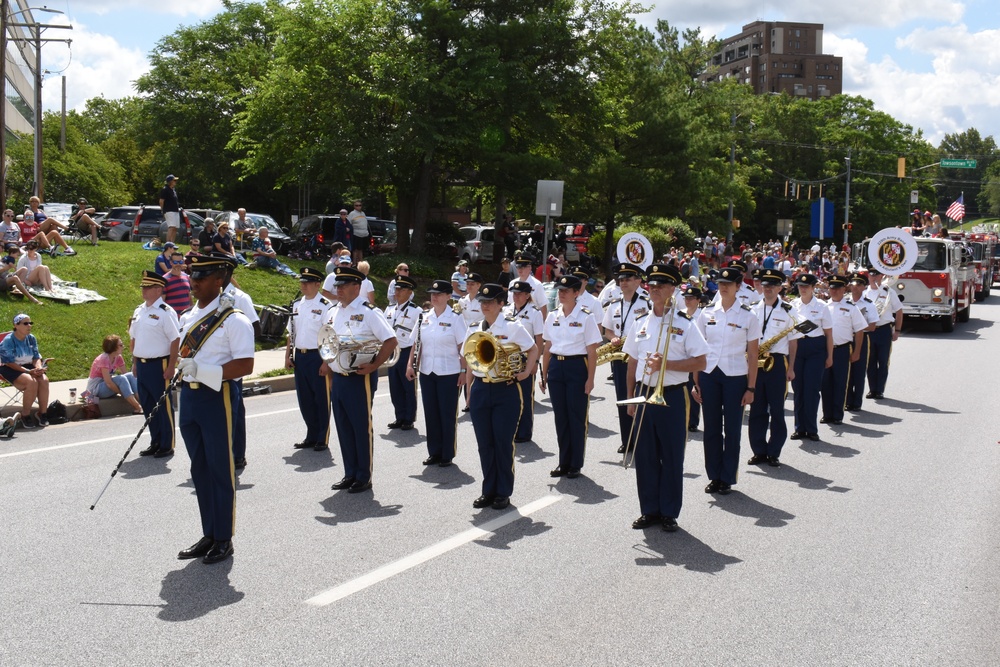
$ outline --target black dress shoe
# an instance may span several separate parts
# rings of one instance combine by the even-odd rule
[[[233,555],[234,551],[231,539],[223,541],[216,541],[203,559],[203,564],[212,564],[220,562],[229,558]]]
[[[643,529],[653,525],[662,520],[660,515],[643,515],[633,521],[632,526],[633,529]]]
[[[678,525],[675,519],[670,517],[664,517],[662,521],[662,530],[666,532],[676,532],[678,529]]]
[[[717,480],[712,480],[705,488],[705,492],[710,494],[718,492],[721,486],[721,482]]]
[[[748,460],[747,465],[762,465],[768,461],[767,457],[762,455],[754,455]]]
[[[401,420],[395,420],[387,425],[387,428],[392,429],[402,428],[403,423]]]
[[[805,432],[795,431],[788,437],[793,440],[798,440],[802,439],[806,437],[806,436]]]
[[[440,463],[442,459],[438,456],[431,455],[423,461],[423,465],[427,466],[436,464]]]
[[[170,457],[174,455],[174,450],[157,450],[153,455],[156,459]]]
[[[769,466],[774,467],[780,467],[780,462],[779,457],[773,456],[767,458],[767,462]]]
[[[148,447],[140,451],[140,456],[148,456],[156,454],[159,450],[159,444],[152,444]]]
[[[196,543],[187,549],[180,551],[177,558],[183,560],[198,558],[207,554],[214,544],[214,540],[209,537],[203,537]]]
[[[332,490],[338,490],[349,489],[355,482],[354,478],[346,477],[331,486]]]
[[[296,449],[306,449],[314,447],[317,443],[306,441],[296,443],[292,446]]]
[[[234,460],[234,465],[235,469],[239,470],[240,469],[244,469],[247,465],[247,460],[244,456],[244,458]]]
[[[720,481],[718,491],[719,495],[727,495],[731,493],[731,485],[726,483],[721,483]]]
[[[845,410],[849,412],[856,412],[861,410],[861,406],[855,406],[851,405],[853,406],[845,406]]]
[[[494,501],[494,496],[487,495],[483,495],[473,501],[473,507],[479,509],[487,507],[492,505]]]
[[[372,483],[370,480],[364,483],[360,482],[356,482],[349,487],[348,493],[354,494],[366,491],[372,489]]]
[[[466,406],[462,408],[462,412],[464,413],[469,412],[470,409],[469,406]]]
[[[580,470],[578,469],[572,469],[572,470],[567,471],[566,476],[571,479],[575,479],[579,477],[580,475]]]
[[[626,445],[622,443],[617,450],[618,455],[619,454],[624,454],[626,450]]]
[[[403,422],[400,427],[401,430],[406,431],[411,430],[415,427],[413,422]]]
[[[809,440],[814,441],[819,441],[820,439],[818,433],[810,433],[806,434],[806,436]]]
[[[514,437],[514,442],[519,444],[522,443],[528,442],[532,439],[530,437],[522,438]]]
[[[550,477],[561,477],[566,475],[568,471],[561,468],[562,467],[558,467],[549,472]]]
[[[886,397],[883,396],[885,395],[881,393],[877,394],[873,397],[877,400],[882,400]]]
[[[689,432],[697,432],[699,431],[699,427],[697,426],[689,426],[688,429]]]
[[[438,464],[438,466],[443,468],[452,466],[453,465],[453,461],[451,460],[441,460]]]
[[[826,424],[831,423],[832,420],[831,420],[824,416],[819,421],[820,424]]]
[[[844,424],[842,419],[832,419],[827,421],[827,423],[831,425],[840,425]]]
[[[492,504],[492,508],[496,510],[502,510],[507,508],[510,504],[510,498],[505,496],[499,496],[494,499]]]
[[[870,391],[864,396],[869,399],[873,399],[877,397],[877,396],[874,392]]]
[[[316,451],[325,451],[329,450],[329,446],[325,443],[315,443],[313,446],[313,450]]]

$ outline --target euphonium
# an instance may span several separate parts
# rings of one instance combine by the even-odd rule
[[[318,335],[318,345],[320,354],[324,362],[331,364],[334,370],[347,373],[357,370],[358,366],[371,362],[378,354],[384,342],[371,338],[364,338],[348,335],[339,335],[330,324],[324,324]],[[399,359],[399,347],[397,346],[391,355],[382,365],[394,365]]]
[[[601,365],[613,361],[626,361],[629,356],[622,351],[624,343],[624,339],[620,339],[617,344],[609,342],[598,347],[596,351],[597,355],[597,365]]]
[[[466,341],[463,348],[463,354],[471,371],[484,374],[483,381],[492,383],[512,381],[515,376],[524,371],[526,358],[518,345],[511,343],[503,344],[493,335],[484,331],[476,331]]]

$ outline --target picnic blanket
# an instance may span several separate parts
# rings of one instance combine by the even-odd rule
[[[80,288],[76,282],[64,281],[52,274],[53,291],[48,291],[36,286],[28,287],[29,292],[37,298],[45,298],[71,305],[108,300],[96,291]]]

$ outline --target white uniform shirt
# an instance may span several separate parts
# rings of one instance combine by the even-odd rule
[[[817,325],[817,329],[804,336],[808,338],[817,338],[826,335],[824,330],[832,328],[832,320],[831,315],[826,303],[819,300],[814,297],[808,304],[804,303],[800,297],[792,301],[792,305],[795,310],[796,321],[801,322],[808,320]]]
[[[251,324],[259,322],[259,317],[256,312],[252,299],[248,294],[231,284],[224,290],[224,294],[231,296],[233,300],[233,307],[241,311]]]
[[[876,308],[876,313],[881,308],[881,314],[878,321],[877,326],[893,323],[895,319],[895,314],[901,310],[903,306],[897,294],[896,290],[889,287],[884,282],[877,288],[870,287],[866,289],[863,295],[874,303]]]
[[[535,339],[516,318],[505,316],[501,314],[493,324],[487,329],[485,320],[476,323],[467,330],[467,338],[477,331],[486,331],[498,339],[501,344],[515,343],[525,353],[535,346]],[[488,375],[494,379],[498,378],[494,368]],[[472,371],[476,377],[485,377],[485,374]]]
[[[395,333],[382,312],[368,302],[364,296],[360,294],[353,302],[346,306],[339,305],[328,311],[327,321],[339,336],[348,336],[361,339],[376,339],[383,342],[395,337]],[[341,363],[342,354],[328,362],[331,369],[339,373],[353,372]]]
[[[397,304],[388,307],[385,312],[385,316],[395,333],[400,348],[411,347],[415,339],[417,323],[422,310],[410,300],[401,305]]]
[[[748,341],[760,340],[760,321],[748,306],[740,304],[737,300],[728,311],[723,309],[721,302],[710,305],[702,310],[698,317],[697,324],[709,347],[705,373],[710,373],[718,366],[726,376],[736,376],[747,375],[748,369],[746,354]]]
[[[531,274],[524,282],[528,282],[532,287],[531,299],[532,303],[541,310],[548,307],[548,300],[542,283]],[[508,292],[508,303],[513,303],[513,299],[512,292]],[[508,284],[508,291],[513,285],[520,278],[516,278]]]
[[[868,324],[861,312],[856,306],[845,299],[838,302],[831,300],[827,306],[831,315],[833,334],[833,342],[835,346],[846,344],[854,340],[854,334],[867,328]]]
[[[708,346],[697,325],[682,312],[665,310],[663,318],[656,316],[650,308],[647,315],[640,316],[636,319],[634,328],[630,330],[625,340],[623,351],[637,361],[635,378],[637,383],[643,383],[649,386],[655,386],[659,381],[659,371],[646,374],[645,360],[654,354],[662,354],[666,344],[666,336],[670,337],[667,359],[671,361],[683,360],[709,354]],[[669,386],[687,383],[689,372],[666,371],[663,382],[664,386]]]
[[[313,350],[318,348],[319,332],[328,318],[329,311],[335,304],[317,292],[314,298],[310,299],[303,297],[292,304],[292,315],[287,326],[289,334],[294,333],[293,348]]]
[[[585,307],[590,310],[598,327],[602,324],[604,317],[604,309],[599,299],[585,290],[581,290],[577,300],[578,307]]]
[[[476,298],[465,295],[459,299],[458,303],[462,311],[461,314],[467,326],[482,320],[483,318],[481,307],[481,302]]]
[[[542,334],[544,326],[541,311],[535,306],[528,301],[522,309],[518,310],[514,304],[509,304],[503,308],[503,316],[514,317],[527,331],[533,338],[538,335]]]
[[[762,300],[753,307],[753,311],[761,324],[761,335],[759,340],[761,344],[777,335],[794,324],[793,317],[794,308],[789,304],[777,299],[774,307],[769,306]],[[789,351],[789,341],[802,336],[795,330],[785,336],[771,347],[770,353],[787,355]]]
[[[637,319],[650,313],[651,305],[647,297],[643,296],[636,292],[629,303],[625,303],[622,295],[611,301],[605,311],[602,326],[612,333],[612,337],[619,337],[624,339],[632,329]]]
[[[132,353],[134,357],[143,358],[156,358],[169,356],[171,344],[180,337],[178,316],[175,311],[164,303],[161,297],[150,306],[143,303],[134,310],[129,326],[129,335],[134,344]]]
[[[597,297],[605,311],[614,299],[623,297],[622,289],[616,283],[613,279],[604,287]],[[636,291],[639,295],[648,299],[648,290],[641,286],[639,286]]]
[[[455,313],[450,307],[446,307],[439,317],[432,308],[425,313],[420,330],[421,344],[421,352],[419,372],[423,374],[450,375],[458,374],[461,370],[461,349],[467,336],[467,326],[462,316]]]
[[[372,282],[366,277],[361,284],[361,295],[368,300],[368,296],[374,294],[374,286]]]
[[[550,342],[550,354],[567,356],[584,355],[588,354],[587,346],[594,344],[600,344],[602,338],[595,320],[591,313],[586,309],[579,306],[574,307],[571,313],[565,314],[561,305],[553,312],[548,314],[543,331],[543,340]]]
[[[197,363],[202,364],[220,366],[235,359],[253,358],[255,349],[253,328],[248,318],[240,312],[234,312],[206,339],[194,357]],[[182,342],[190,327],[197,323],[218,308],[220,299],[216,298],[204,310],[195,305],[180,317],[180,333]],[[195,382],[195,377],[184,376],[184,381]]]
[[[876,310],[874,302],[863,296],[860,300],[855,302],[853,298],[845,297],[859,309],[869,325],[878,323],[880,318]]]

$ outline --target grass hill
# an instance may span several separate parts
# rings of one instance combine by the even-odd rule
[[[49,367],[49,377],[53,381],[88,377],[92,360],[101,352],[101,344],[106,334],[119,334],[128,346],[127,327],[133,310],[142,300],[139,285],[142,269],[152,269],[158,252],[143,250],[139,243],[102,242],[97,248],[83,243],[77,247],[78,255],[71,257],[44,257],[44,262],[59,279],[78,282],[81,287],[98,291],[108,301],[71,306],[43,299],[44,305],[38,306],[10,293],[0,293],[0,331],[10,331],[14,314],[27,312],[34,322],[33,333],[38,340],[41,356],[54,358]],[[256,305],[274,304],[287,305],[299,292],[299,281],[270,270],[238,268],[235,277],[241,288],[251,295]],[[449,263],[425,258],[413,261],[396,256],[387,255],[372,258],[371,278],[376,288],[377,305],[384,307],[386,303],[385,289],[399,261],[407,261],[419,284],[425,284],[436,278],[449,278],[453,269]],[[324,271],[325,262],[279,259],[297,270],[307,265]]]

